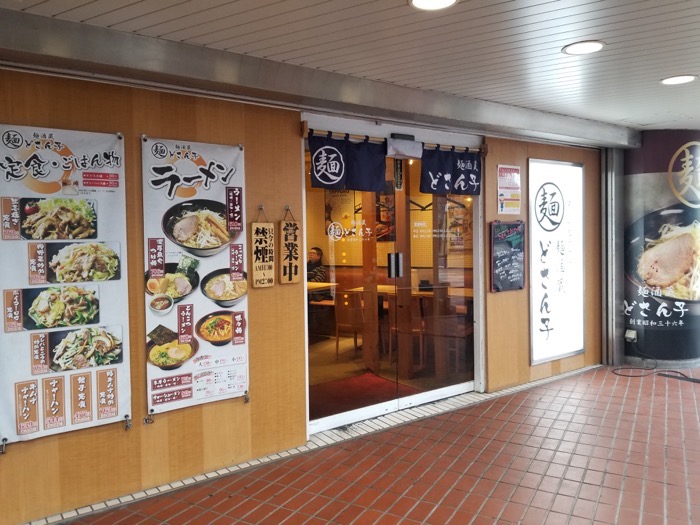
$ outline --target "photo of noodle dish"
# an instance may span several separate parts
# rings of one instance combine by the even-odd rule
[[[62,337],[61,341],[52,350],[51,366],[52,370],[57,371],[73,370],[90,367],[94,367],[112,364],[122,361],[122,342],[120,337],[111,331],[101,327],[86,327],[70,332],[56,332],[51,334],[51,338]]]
[[[216,346],[222,346],[231,342],[233,334],[233,325],[231,311],[215,311],[205,316],[196,323],[195,330],[198,336],[202,339]]]
[[[31,302],[28,312],[29,318],[36,324],[36,328],[47,328],[76,326],[94,323],[98,322],[99,303],[95,290],[88,289],[75,286],[67,286],[63,287],[51,287],[41,290]],[[25,294],[38,292],[38,290],[23,290]],[[27,326],[25,321],[25,327],[32,329],[31,325]]]
[[[180,367],[197,353],[199,346],[198,341],[193,337],[190,343],[180,343],[176,332],[162,325],[158,325],[148,336],[149,340],[147,344],[147,361],[151,364],[163,370],[172,370]]]
[[[168,239],[185,250],[197,256],[206,257],[216,254],[225,248],[232,238],[232,234],[227,229],[225,204],[217,201],[199,199],[187,201],[177,204],[166,211],[163,217],[162,224],[163,231]]]
[[[82,199],[59,198],[55,199],[21,199],[21,229],[23,238],[27,239],[42,240],[67,239],[88,239],[95,238],[97,234],[94,202]]]
[[[102,243],[78,243],[66,245],[50,243],[48,247],[49,253],[56,248],[60,248],[49,261],[49,282],[68,283],[73,283],[91,281],[103,281],[118,278],[119,258],[115,250]]]
[[[223,268],[214,271],[206,275],[202,280],[200,286],[202,293],[216,304],[222,307],[228,308],[241,301],[247,293],[248,285],[246,272],[243,273],[243,280],[231,280],[230,272],[230,268]]]
[[[165,263],[165,275],[160,278],[151,277],[149,272],[145,273],[146,283],[146,293],[150,295],[163,294],[170,296],[176,304],[191,293],[199,284],[199,274],[195,271],[187,272],[184,268],[179,267],[177,263]]]
[[[665,223],[658,229],[658,237],[651,239],[645,239],[645,245],[637,263],[636,272],[643,282],[650,288],[660,290],[662,296],[675,299],[696,301],[700,299],[700,224],[697,220],[687,225]]]

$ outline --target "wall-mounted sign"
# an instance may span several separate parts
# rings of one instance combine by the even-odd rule
[[[300,252],[301,230],[298,222],[291,220],[282,220],[280,224],[280,284],[286,284],[297,283],[301,281],[301,263]]]
[[[519,290],[524,288],[524,278],[525,224],[521,221],[516,222],[492,222],[491,227],[491,251],[492,255],[491,266],[491,291],[496,292],[511,290]]]
[[[530,292],[531,356],[533,364],[549,361],[582,352],[584,348],[584,330],[583,183],[583,166],[567,163],[530,159],[529,164],[530,271]]]
[[[239,146],[206,144],[144,137],[142,143],[145,273],[146,360],[148,408],[152,414],[245,395],[248,389],[248,350],[246,333],[247,301],[246,245],[244,207],[245,182],[243,148]]]
[[[120,421],[131,413],[129,322],[126,260],[125,180],[123,141],[120,135],[0,125],[0,208],[2,212],[0,259],[3,263],[0,275],[4,317],[0,339],[0,438],[15,442]]]
[[[270,287],[275,285],[275,231],[274,224],[267,222],[263,223],[259,222],[255,222],[251,224],[252,251],[252,278],[251,283],[254,288]]]
[[[521,211],[521,191],[520,166],[497,165],[497,186],[498,208],[498,214],[508,214],[519,215]]]

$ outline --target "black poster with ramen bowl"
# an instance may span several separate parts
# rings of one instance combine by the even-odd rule
[[[624,247],[625,287],[622,309],[626,331],[632,331],[625,344],[625,354],[629,357],[676,361],[700,359],[700,131],[680,130],[644,131],[642,148],[625,152],[625,216]]]

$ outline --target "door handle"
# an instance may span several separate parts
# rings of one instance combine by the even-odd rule
[[[403,253],[398,252],[396,253],[388,253],[388,278],[398,278],[403,277]]]

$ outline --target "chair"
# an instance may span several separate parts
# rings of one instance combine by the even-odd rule
[[[411,298],[410,311],[410,332],[412,336],[418,337],[419,343],[419,367],[423,368],[425,359],[424,338],[424,326],[421,311],[420,299],[415,296]],[[398,324],[398,311],[396,295],[392,294],[388,296],[389,316],[389,336],[388,353],[389,363],[392,362],[393,337],[400,332]]]
[[[357,334],[363,330],[364,323],[363,308],[361,293],[355,292],[342,291],[336,293],[335,298],[336,339],[336,359],[339,359],[339,339],[341,333],[353,333],[355,351],[358,347]]]

